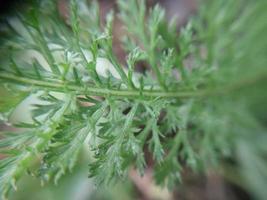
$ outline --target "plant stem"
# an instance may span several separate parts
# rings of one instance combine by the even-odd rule
[[[39,80],[31,78],[25,77],[21,77],[10,73],[2,72],[0,74],[0,79],[7,81],[14,84],[19,83],[25,85],[47,89],[49,89],[52,91],[64,92],[68,91],[75,92],[81,95],[87,95],[107,97],[111,96],[118,97],[123,97],[133,99],[143,98],[147,99],[162,98],[200,98],[212,96],[223,95],[233,92],[257,83],[267,78],[267,73],[260,73],[256,74],[248,79],[241,79],[231,84],[225,86],[219,87],[208,88],[200,89],[196,91],[185,91],[179,90],[175,91],[153,90],[141,90],[143,91],[125,89],[121,90],[102,88],[97,87],[94,85],[83,85],[85,86],[76,85],[72,82],[69,82],[57,80],[52,81],[50,80]]]

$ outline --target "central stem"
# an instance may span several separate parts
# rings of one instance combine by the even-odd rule
[[[146,98],[144,99],[165,98],[186,98],[203,97],[219,95],[223,95],[239,89],[247,87],[265,79],[267,75],[266,73],[261,73],[254,76],[249,79],[240,80],[230,85],[219,87],[200,89],[196,91],[174,91],[152,90],[135,90],[123,89],[119,90],[115,89],[100,88],[93,85],[87,85],[81,86],[66,82],[62,81],[39,80],[31,78],[18,76],[10,73],[0,72],[0,79],[4,80],[11,83],[17,83],[30,86],[37,87],[44,89],[49,89],[52,91],[64,92],[68,91],[75,92],[81,95],[100,96],[105,97],[111,96],[118,97],[126,97],[131,99]]]

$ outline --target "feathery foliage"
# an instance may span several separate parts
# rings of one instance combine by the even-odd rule
[[[263,0],[254,1],[236,0],[207,0],[202,3],[197,13],[179,32],[172,23],[166,20],[164,10],[158,5],[148,10],[144,0],[118,0],[119,16],[127,29],[123,39],[124,49],[128,55],[124,67],[113,52],[113,28],[114,12],[110,12],[106,17],[105,24],[101,24],[99,8],[96,2],[92,2],[88,6],[86,1],[71,0],[67,22],[62,19],[55,2],[46,0],[38,2],[23,13],[18,13],[1,25],[5,36],[1,38],[0,105],[1,119],[12,124],[12,113],[23,100],[37,95],[39,102],[30,105],[32,120],[28,122],[17,122],[12,126],[19,127],[18,131],[1,133],[0,150],[6,157],[0,160],[0,192],[5,197],[12,188],[16,189],[16,182],[28,171],[41,179],[43,183],[52,180],[57,183],[59,178],[74,166],[84,142],[89,141],[89,150],[94,154],[88,171],[98,184],[105,184],[124,178],[132,167],[137,168],[142,175],[147,167],[146,156],[152,156],[155,182],[172,188],[180,181],[183,169],[187,167],[197,172],[215,168],[230,180],[250,189],[257,198],[263,198],[267,195],[264,187],[267,183],[266,136],[267,65],[266,12],[267,2]],[[135,67],[140,60],[149,64],[149,69],[143,74],[136,72]],[[102,58],[111,67],[100,66]]]

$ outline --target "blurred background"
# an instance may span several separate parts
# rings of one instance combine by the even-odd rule
[[[141,200],[169,200],[173,199],[182,200],[225,200],[252,199],[246,191],[226,180],[214,171],[210,170],[206,175],[196,175],[189,171],[185,170],[183,174],[183,184],[178,186],[172,193],[165,189],[157,187],[153,182],[151,172],[148,168],[144,177],[140,178],[134,170],[130,172],[128,180],[124,180],[120,183],[107,187],[96,188],[92,180],[87,177],[88,173],[87,163],[89,163],[90,158],[86,144],[84,149],[76,166],[72,173],[66,174],[59,182],[56,187],[53,183],[42,186],[40,181],[28,174],[18,183],[18,191],[12,194],[10,200],[132,200],[136,199]],[[165,9],[168,20],[175,15],[178,17],[177,26],[177,30],[184,25],[189,17],[197,11],[198,6],[195,0],[160,0],[158,1],[148,0],[147,4],[151,6],[157,2],[161,4]],[[13,12],[14,4],[20,4],[21,7],[26,6],[32,2],[28,1],[10,0],[8,1],[0,0],[1,19],[3,19],[9,16]],[[125,55],[119,43],[119,39],[123,30],[120,22],[117,18],[115,22],[114,43],[114,50],[121,62],[124,62]],[[102,19],[110,9],[116,9],[116,0],[99,0]],[[68,0],[58,0],[58,8],[63,18],[68,15]],[[25,118],[25,113],[27,113],[27,106],[24,105],[16,114],[15,118]],[[145,66],[140,64],[137,69],[142,71]],[[2,130],[10,128],[2,124],[0,127]]]

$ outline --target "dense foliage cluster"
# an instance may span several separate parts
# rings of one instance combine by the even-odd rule
[[[113,26],[114,12],[110,12],[106,17],[105,24],[101,24],[99,9],[96,2],[72,0],[66,22],[60,15],[55,2],[46,0],[26,9],[25,14],[17,13],[3,23],[1,41],[0,101],[1,119],[7,123],[12,123],[11,117],[13,112],[20,103],[27,98],[38,97],[38,101],[30,106],[32,117],[31,122],[16,122],[11,125],[18,128],[14,132],[7,131],[1,133],[0,149],[5,158],[0,160],[0,191],[4,197],[12,188],[16,189],[16,182],[27,171],[40,178],[43,183],[53,179],[56,183],[63,174],[72,169],[85,142],[89,145],[88,152],[92,157],[89,166],[89,175],[95,179],[97,184],[105,184],[127,176],[129,169],[136,168],[142,175],[147,167],[153,167],[156,184],[167,185],[170,189],[181,180],[181,173],[185,167],[197,172],[214,168],[231,181],[248,188],[259,198],[266,197],[267,163],[266,106],[267,94],[267,46],[266,1],[225,0],[205,1],[199,5],[199,10],[181,30],[177,31],[175,20],[168,22],[163,9],[157,5],[150,9],[146,7],[144,0],[121,0],[117,2],[119,12],[118,16],[126,27],[122,43],[127,56],[124,65],[119,62],[113,51]],[[139,73],[134,69],[139,62],[145,62],[149,68],[143,73]],[[153,157],[153,166],[148,166],[147,157]]]

